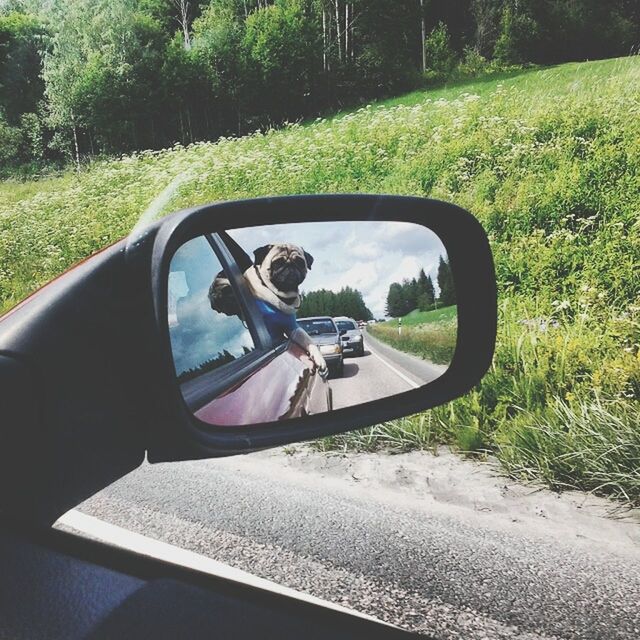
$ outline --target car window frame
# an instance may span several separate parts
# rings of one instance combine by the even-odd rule
[[[188,410],[194,413],[224,392],[262,367],[286,349],[290,340],[286,338],[279,342],[274,340],[269,333],[253,296],[249,290],[236,260],[218,233],[206,233],[202,235],[218,260],[223,271],[228,279],[243,313],[245,323],[255,347],[248,353],[240,356],[234,360],[204,374],[210,377],[205,401],[204,396],[187,399],[182,391],[182,385],[178,382],[183,400]]]

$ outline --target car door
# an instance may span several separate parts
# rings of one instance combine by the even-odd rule
[[[241,266],[218,234],[206,234],[193,239],[178,249],[172,258],[168,282],[168,321],[174,365],[183,397],[189,409],[200,419],[210,424],[229,426],[247,424],[267,418],[273,421],[327,411],[330,407],[330,394],[328,386],[305,351],[289,339],[274,340],[267,331],[260,312],[244,282]],[[213,308],[209,295],[211,288],[218,285],[226,287],[225,309]]]

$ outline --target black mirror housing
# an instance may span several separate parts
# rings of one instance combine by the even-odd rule
[[[162,404],[162,421],[156,425],[147,450],[151,462],[226,455],[267,448],[352,430],[431,408],[449,401],[469,391],[482,377],[490,365],[494,350],[497,318],[496,283],[489,243],[482,227],[472,215],[455,205],[420,198],[370,195],[321,195],[269,198],[215,204],[177,213],[162,221],[155,236],[151,258],[151,293],[154,317],[146,332],[154,338],[151,347],[159,357],[154,370]],[[170,351],[167,324],[167,282],[170,258],[183,243],[202,234],[257,225],[323,221],[330,219],[337,221],[381,220],[413,223],[427,227],[437,234],[447,247],[457,293],[458,317],[457,347],[454,358],[444,375],[424,388],[413,390],[394,397],[294,420],[239,427],[214,427],[198,420],[187,409],[178,389]]]

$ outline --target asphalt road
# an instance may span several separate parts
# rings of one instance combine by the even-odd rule
[[[441,375],[445,371],[446,367],[433,364],[397,350],[380,342],[365,332],[365,356],[349,356],[345,358],[343,376],[329,380],[333,393],[333,402],[336,409],[366,402],[408,391],[427,384]]]
[[[285,585],[440,639],[569,639],[636,640],[640,635],[640,541],[635,524],[620,525],[588,514],[582,503],[567,504],[553,495],[509,487],[504,479],[495,480],[455,457],[418,455],[329,457],[302,449],[290,454],[267,452],[228,459],[144,466],[81,505],[80,510],[101,519],[209,557]]]

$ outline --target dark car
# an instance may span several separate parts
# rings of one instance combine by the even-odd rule
[[[337,376],[342,376],[344,367],[343,351],[338,328],[332,318],[328,316],[318,316],[298,319],[298,325],[307,332],[314,342],[319,348],[331,372]]]
[[[341,336],[343,351],[345,354],[352,353],[358,356],[364,356],[364,339],[362,331],[359,325],[354,319],[346,317],[335,317],[334,320],[337,326]]]
[[[400,640],[416,636],[345,609],[246,575],[232,577],[221,563],[99,519],[74,508],[85,500],[140,467],[242,454],[335,435],[428,410],[474,389],[492,362],[497,324],[496,286],[489,244],[483,230],[471,215],[457,207],[432,200],[371,195],[340,195],[272,198],[205,205],[168,215],[77,265],[0,317],[0,434],[0,638],[35,640],[41,638],[201,638],[341,640]],[[292,337],[277,339],[266,330],[256,302],[243,285],[242,256],[222,240],[225,230],[256,225],[345,220],[368,222],[373,219],[403,221],[445,237],[448,254],[457,256],[456,287],[459,324],[456,353],[446,374],[437,383],[356,403],[322,415],[305,415],[314,396],[322,402],[323,370]],[[239,305],[215,316],[205,292],[222,270]],[[246,515],[248,526],[261,520],[231,495],[226,503],[207,503],[216,518],[229,508]],[[199,499],[178,483],[160,486],[148,483],[149,491],[173,494],[185,502]],[[139,512],[125,505],[123,520],[140,523]],[[323,331],[310,319],[301,321],[318,341]],[[283,531],[305,535],[307,528],[292,520]],[[326,318],[334,337],[324,345],[325,356],[339,334],[331,318]],[[314,487],[319,502],[331,488],[321,483]],[[278,420],[288,410],[299,415],[285,422]],[[273,519],[267,526],[278,521],[279,515],[269,503]],[[51,526],[64,515],[64,529]],[[214,476],[202,475],[203,484],[214,482]],[[192,268],[192,257],[201,262],[202,269]],[[207,410],[215,423],[199,418]]]

